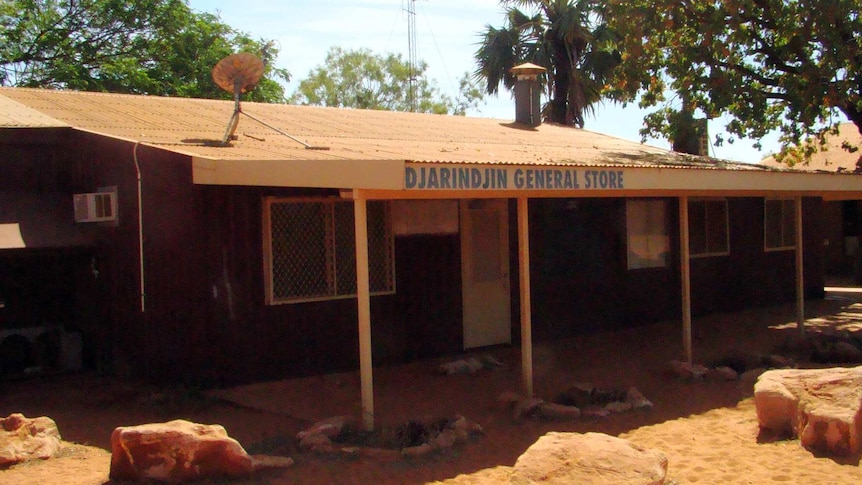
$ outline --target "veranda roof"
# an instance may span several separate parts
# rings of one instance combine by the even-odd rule
[[[829,179],[780,168],[686,155],[589,131],[551,124],[530,127],[500,119],[244,102],[235,136],[228,146],[219,146],[234,110],[234,101],[226,101],[18,88],[0,88],[0,128],[35,127],[67,127],[133,142],[191,156],[196,184],[263,185],[350,188],[384,191],[404,191],[406,171],[420,167],[500,167],[501,174],[512,167],[526,167],[533,171],[579,169],[626,170],[626,192],[657,195],[689,191],[691,195],[716,193],[759,194],[771,191],[840,198],[862,193],[862,178],[838,174]],[[561,196],[570,191],[557,188],[529,196]]]

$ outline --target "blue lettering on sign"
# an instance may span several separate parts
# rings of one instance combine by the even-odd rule
[[[477,169],[471,169],[471,173],[470,184],[467,188],[478,188],[481,184],[481,172]]]
[[[411,167],[405,167],[405,189],[412,189],[416,188],[417,178],[416,170]]]
[[[484,168],[442,167],[430,166],[432,167],[406,167],[404,185],[406,189],[475,190],[578,190],[582,189],[593,190],[615,190],[624,189],[624,172],[620,170],[586,170],[580,173],[578,169],[538,168]]]
[[[469,188],[470,173],[469,169],[463,168],[458,169],[458,183],[456,188]]]

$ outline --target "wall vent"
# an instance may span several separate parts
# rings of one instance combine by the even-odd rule
[[[108,192],[82,193],[73,195],[75,222],[94,222],[117,221],[117,191],[110,191]]]

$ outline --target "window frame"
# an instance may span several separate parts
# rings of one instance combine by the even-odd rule
[[[688,199],[688,211],[689,219],[688,223],[689,237],[689,257],[692,259],[729,256],[731,253],[730,222],[729,203],[727,198],[698,197]],[[724,211],[724,236],[725,249],[721,251],[710,251],[710,234],[709,229],[711,225],[709,209],[709,203],[715,203],[717,202],[723,203]],[[703,252],[695,252],[691,244],[694,225],[691,224],[692,204],[704,203],[704,240],[705,248]]]
[[[352,218],[354,201],[328,197],[299,197],[267,196],[262,198],[263,272],[266,306],[349,299],[356,297],[355,280],[352,281],[352,292],[338,290],[337,275],[346,266],[340,266],[337,259],[338,254],[355,255],[355,236],[342,244],[350,244],[349,248],[339,245],[339,240],[348,240],[338,236],[336,204],[349,204]],[[282,296],[276,295],[274,266],[275,262],[273,245],[272,206],[279,203],[298,204],[321,204],[327,212],[321,222],[324,234],[325,254],[323,266],[315,270],[325,271],[326,294]],[[382,237],[385,245],[383,252],[383,274],[385,289],[374,290],[375,274],[370,274],[369,282],[372,286],[371,296],[396,294],[394,235],[392,228],[391,206],[389,201],[369,201],[366,203],[383,203],[382,215],[384,228]],[[371,239],[372,216],[372,211],[368,211],[369,239]],[[369,240],[369,260],[373,259],[371,243]],[[353,234],[355,227],[341,228]],[[369,273],[373,273],[374,269],[370,267]],[[355,276],[355,265],[353,271]]]
[[[668,269],[671,265],[671,258],[672,246],[670,234],[670,224],[669,220],[670,208],[670,203],[668,199],[664,198],[626,198],[624,207],[625,221],[625,250],[626,268],[628,271],[657,270]],[[647,245],[652,246],[648,243],[653,240],[649,231],[651,222],[656,222],[651,219],[644,222],[647,230],[647,234],[632,234],[632,223],[630,210],[631,204],[636,202],[661,204],[662,208],[661,222],[663,231],[663,236],[657,236],[664,238],[664,254],[666,255],[663,261],[657,258],[659,264],[644,266],[632,266],[633,259],[631,250],[633,237],[641,236],[646,237]],[[653,261],[650,259],[643,259],[644,262]],[[645,213],[650,214],[653,213],[648,209]],[[647,252],[651,254],[654,252],[648,250]]]
[[[765,252],[791,251],[796,249],[796,199],[787,197],[769,197],[764,198],[763,237],[763,247]],[[779,229],[782,231],[779,237],[781,244],[786,244],[784,229],[786,229],[784,220],[785,214],[784,210],[788,202],[790,207],[789,215],[791,218],[790,224],[791,229],[790,234],[792,241],[791,245],[769,246],[768,234],[767,230],[769,226],[767,221],[769,216],[768,206],[770,202],[780,202],[779,225]]]

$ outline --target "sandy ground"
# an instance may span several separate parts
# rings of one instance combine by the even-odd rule
[[[250,452],[292,456],[297,462],[292,468],[263,473],[244,483],[283,484],[347,484],[498,483],[505,480],[517,457],[540,436],[548,431],[601,432],[622,437],[647,448],[662,450],[669,458],[669,483],[740,484],[796,483],[817,484],[862,483],[858,457],[841,460],[815,456],[800,447],[798,440],[771,441],[760,438],[752,396],[752,381],[720,382],[684,382],[666,373],[667,361],[683,357],[679,322],[668,322],[625,331],[585,336],[536,345],[534,351],[535,395],[549,399],[575,383],[586,382],[609,388],[637,387],[655,405],[652,409],[568,422],[527,419],[516,421],[496,399],[501,392],[521,390],[520,354],[517,348],[497,348],[476,355],[492,355],[505,365],[473,375],[441,376],[435,371],[440,364],[463,356],[374,369],[376,418],[378,427],[393,426],[419,416],[445,417],[461,414],[485,427],[485,435],[467,444],[421,458],[382,462],[362,458],[326,457],[298,451],[293,436],[319,419],[338,414],[359,414],[359,375],[348,373],[261,384],[205,393],[184,389],[168,389],[82,374],[0,383],[0,416],[20,411],[28,416],[49,416],[56,420],[67,445],[57,458],[0,469],[0,484],[52,484],[91,485],[108,483],[110,433],[116,427],[181,418],[203,423],[219,423]],[[693,324],[694,360],[710,365],[733,351],[779,353],[806,362],[793,344],[798,334],[792,305],[699,318]],[[830,292],[825,300],[807,303],[810,332],[862,331],[862,293]]]

